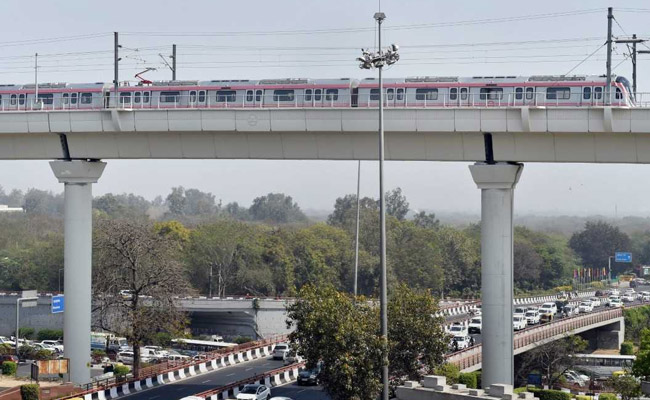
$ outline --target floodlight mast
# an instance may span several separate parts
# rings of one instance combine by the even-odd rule
[[[375,53],[362,49],[362,56],[356,59],[360,62],[359,68],[364,69],[378,68],[379,124],[378,128],[379,138],[379,188],[380,210],[380,265],[381,269],[380,280],[380,304],[382,351],[382,391],[381,400],[389,400],[388,375],[388,335],[387,312],[387,279],[386,256],[386,235],[385,212],[384,175],[383,171],[384,157],[384,129],[383,125],[384,99],[382,72],[383,66],[395,64],[399,59],[398,46],[394,44],[388,47],[384,53],[381,47],[381,25],[387,16],[382,12],[378,12],[373,15],[378,25],[378,46],[379,50]]]

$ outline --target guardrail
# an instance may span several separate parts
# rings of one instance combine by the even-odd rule
[[[207,372],[206,364],[211,362],[215,365],[215,360],[222,360],[222,366],[225,366],[224,358],[228,358],[230,364],[241,362],[245,361],[242,354],[247,353],[287,340],[287,335],[279,335],[272,338],[247,343],[229,348],[216,350],[212,352],[204,354],[200,360],[180,361],[168,361],[151,366],[143,368],[137,376],[127,376],[127,379],[114,377],[101,380],[80,386],[81,392],[60,399],[69,399],[79,397],[89,398],[86,395],[91,395],[97,392],[115,389],[116,396],[119,388],[128,387],[135,387],[136,392],[141,382],[149,381],[148,385],[154,385],[153,380],[155,377],[158,384],[166,383],[157,377],[184,370],[190,370],[195,371],[198,366],[200,373]],[[179,377],[185,377],[183,372]],[[191,373],[189,375],[193,375],[197,372]]]
[[[199,393],[185,398],[186,399],[203,398],[213,400],[221,400],[226,398],[230,395],[235,396],[237,395],[241,387],[247,384],[257,383],[264,384],[269,387],[277,386],[288,382],[297,379],[297,374],[300,368],[304,367],[305,363],[296,363],[290,365],[240,380],[224,386]],[[282,374],[285,378],[279,378]],[[290,376],[293,371],[293,377]],[[272,380],[271,378],[278,378]]]
[[[566,318],[542,325],[525,329],[514,334],[513,346],[515,350],[553,337],[562,334],[570,332],[576,329],[623,316],[623,310],[618,308],[589,314]],[[482,361],[482,343],[472,347],[447,355],[446,358],[448,362],[454,364],[463,370],[476,366]],[[627,308],[639,307],[644,305],[635,305]]]

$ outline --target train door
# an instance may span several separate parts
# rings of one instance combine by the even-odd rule
[[[386,92],[385,106],[390,107],[394,107],[395,103],[395,89],[393,88],[388,88],[387,87]]]
[[[582,94],[580,103],[583,105],[591,105],[593,100],[592,99],[592,87],[588,86],[582,88]]]
[[[398,107],[404,107],[405,105],[406,95],[405,88],[396,88],[395,99],[395,106]]]
[[[597,86],[593,88],[593,104],[597,105],[601,105],[604,104],[604,87],[602,86]]]
[[[459,106],[469,106],[470,104],[470,91],[468,87],[460,87],[459,90],[459,98],[458,102]]]
[[[515,87],[513,92],[512,95],[512,104],[515,106],[520,106],[524,105],[524,98],[525,96],[523,87]]]
[[[535,105],[536,103],[536,97],[535,88],[533,87],[526,87],[524,90],[524,104],[527,105]]]
[[[263,91],[258,89],[259,90],[255,90],[249,89],[251,90],[246,90],[244,98],[244,107],[261,107],[263,99]]]
[[[314,89],[314,93],[312,106],[317,107],[322,107],[323,95],[323,90],[321,89]]]

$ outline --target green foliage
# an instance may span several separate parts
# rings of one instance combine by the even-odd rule
[[[454,384],[459,383],[460,375],[460,370],[458,366],[448,363],[446,363],[441,365],[434,370],[434,374],[437,375],[446,377],[447,384],[451,385]]]
[[[241,344],[246,343],[252,341],[252,338],[251,338],[247,336],[238,336],[234,338],[233,342],[237,344]]]
[[[40,396],[40,389],[38,384],[26,384],[20,386],[21,399],[24,400],[39,400]]]
[[[570,247],[581,257],[584,268],[601,268],[611,255],[618,251],[631,251],[631,241],[627,234],[621,232],[619,228],[603,221],[590,221],[586,223],[583,231],[573,234],[569,242]],[[616,276],[627,268],[629,264],[612,262],[612,275]]]
[[[39,329],[37,336],[37,340],[41,341],[46,340],[58,340],[63,338],[63,330],[53,329],[41,329],[40,331]]]
[[[130,373],[130,369],[128,366],[124,365],[115,365],[113,371],[114,375],[117,377],[123,377]]]
[[[621,396],[621,400],[628,400],[632,399],[637,398],[642,394],[641,390],[641,386],[639,382],[632,376],[628,375],[621,375],[617,376],[615,375],[607,381],[608,385],[614,390],[614,392]]]
[[[622,355],[633,355],[634,353],[634,347],[633,343],[629,342],[624,342],[621,344],[620,353]]]
[[[13,349],[12,348],[9,344],[5,343],[1,343],[3,344],[0,344],[0,355],[12,354],[13,353]]]
[[[91,357],[94,359],[101,359],[101,358],[106,356],[107,355],[106,351],[97,349],[96,349],[91,352]]]
[[[576,395],[575,398],[577,400],[593,400],[593,398],[592,396],[582,395]]]
[[[637,377],[646,379],[650,378],[650,328],[646,328],[641,331],[641,342],[639,350],[636,356],[637,357],[633,365],[632,370],[632,374]]]
[[[8,361],[4,361],[0,367],[2,372],[2,375],[6,375],[11,376],[15,375],[15,374],[17,370],[17,364],[16,362]]]
[[[603,289],[605,288],[605,284],[602,282],[598,281],[594,281],[590,283],[590,286],[595,289]]]
[[[599,400],[617,400],[617,398],[616,394],[612,393],[600,393],[599,398]]]
[[[475,389],[478,388],[478,382],[477,375],[474,373],[460,373],[458,379],[458,383],[466,385],[467,388],[471,388]]]
[[[549,390],[543,389],[531,388],[527,391],[534,393],[536,398],[537,396],[541,400],[571,400],[571,394],[557,390]]]
[[[153,336],[151,340],[153,345],[157,346],[166,347],[167,347],[171,346],[173,335],[167,332],[158,332],[153,335]]]
[[[517,387],[519,388],[514,388],[513,391],[514,394],[518,394],[523,392],[527,392],[528,391],[528,387]]]
[[[626,340],[631,341],[635,343],[639,343],[642,330],[650,326],[650,306],[642,306],[644,307],[628,308],[624,309],[623,312],[625,324],[625,334]]]
[[[36,332],[34,328],[30,327],[20,327],[19,331],[20,333],[20,338],[31,339],[33,339]]]
[[[307,218],[300,208],[297,203],[293,201],[292,197],[281,193],[270,193],[265,196],[255,198],[249,210],[249,212],[253,220],[275,223],[281,223],[304,222]]]
[[[525,379],[532,371],[541,371],[545,382],[550,387],[560,380],[564,371],[573,368],[576,359],[573,355],[582,351],[587,347],[588,342],[577,335],[567,336],[562,339],[549,343],[536,346],[522,355],[520,365],[517,374],[520,379]]]

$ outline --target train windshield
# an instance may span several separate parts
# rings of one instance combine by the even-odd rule
[[[631,89],[629,80],[624,77],[620,76],[616,78],[616,82],[622,84],[625,89],[627,92],[631,102],[632,100],[633,102],[634,96]]]

